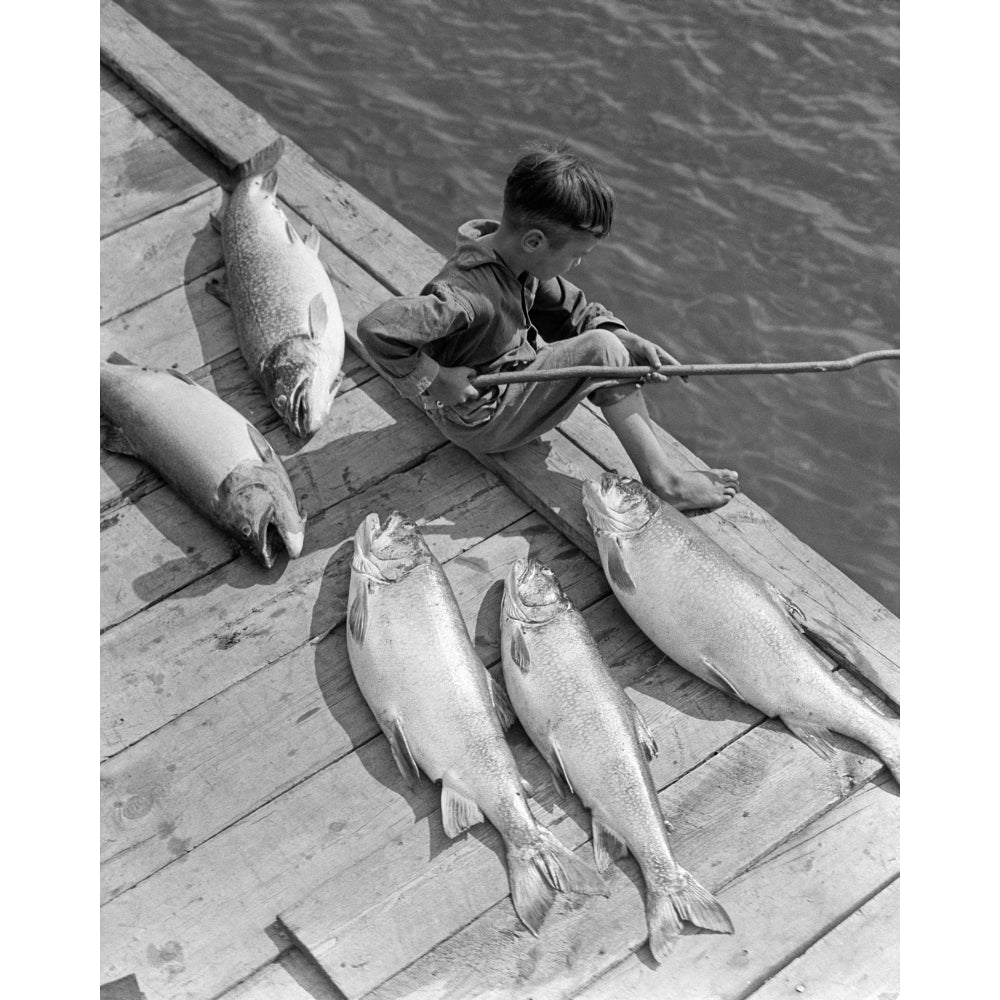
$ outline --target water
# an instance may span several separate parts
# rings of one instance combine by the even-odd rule
[[[444,254],[450,252],[458,223],[476,216],[497,217],[505,174],[528,140],[563,138],[595,161],[617,192],[613,233],[572,277],[588,294],[685,362],[816,360],[899,346],[898,4],[837,0],[647,0],[555,0],[543,5],[485,0],[376,0],[334,3],[329,0],[119,0],[139,19],[322,162]],[[746,493],[893,611],[899,611],[899,364],[881,362],[839,374],[708,378],[646,391],[654,417],[710,464],[737,468]]]

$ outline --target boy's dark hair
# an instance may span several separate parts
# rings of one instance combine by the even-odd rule
[[[559,244],[565,241],[571,231],[587,232],[601,239],[611,230],[614,206],[614,192],[589,162],[570,151],[566,145],[562,143],[554,147],[539,145],[518,160],[507,179],[503,199],[504,217],[518,229],[539,228]]]

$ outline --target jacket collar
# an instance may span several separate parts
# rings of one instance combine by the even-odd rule
[[[464,271],[487,264],[497,264],[509,271],[502,259],[497,255],[493,249],[482,245],[481,239],[499,230],[499,224],[496,220],[482,219],[475,219],[461,225],[458,230],[455,257],[455,265]]]

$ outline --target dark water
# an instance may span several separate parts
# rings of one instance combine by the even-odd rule
[[[496,217],[504,178],[526,140],[561,138],[595,160],[618,194],[615,229],[572,279],[629,323],[686,362],[816,360],[899,346],[899,173],[898,4],[825,0],[647,0],[557,0],[544,4],[433,0],[287,0],[120,0],[140,20],[342,177],[444,254],[451,250],[457,223],[475,216]],[[837,374],[704,378],[686,387],[655,386],[646,393],[654,416],[707,462],[739,469],[744,492],[898,614],[899,365],[892,361]]]

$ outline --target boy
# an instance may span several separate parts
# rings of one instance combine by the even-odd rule
[[[482,394],[468,381],[479,374],[517,370],[531,371],[579,365],[624,366],[678,364],[665,350],[635,334],[601,305],[587,302],[582,292],[562,277],[610,232],[615,195],[592,166],[562,146],[529,152],[516,163],[505,185],[502,221],[474,220],[459,227],[456,252],[418,297],[391,299],[360,321],[357,331],[375,366],[405,397],[418,401],[447,438],[474,454],[506,451],[538,437],[562,421],[585,396],[600,408],[647,487],[679,509],[712,509],[727,503],[738,490],[738,475],[730,470],[689,471],[672,469],[656,437],[638,384],[585,379],[501,385]]]

